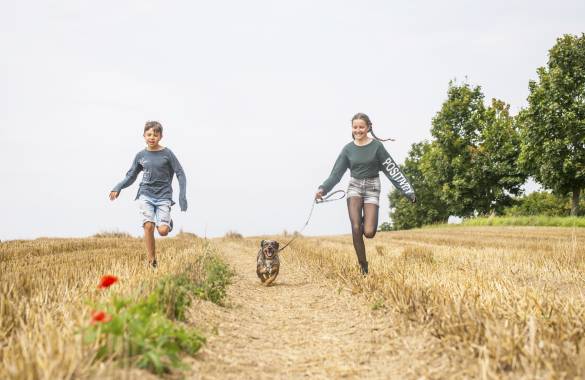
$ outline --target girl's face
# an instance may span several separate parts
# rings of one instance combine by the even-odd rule
[[[162,137],[162,133],[155,132],[154,128],[152,128],[147,130],[144,134],[145,141],[147,145],[149,150],[155,149],[159,147],[159,143]]]
[[[360,119],[356,119],[352,121],[352,133],[355,139],[357,140],[361,140],[367,137],[367,134],[369,130],[369,128],[366,122],[366,121]]]

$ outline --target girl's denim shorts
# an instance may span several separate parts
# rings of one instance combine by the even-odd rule
[[[381,177],[378,176],[374,177],[366,178],[362,179],[358,179],[351,177],[349,183],[347,191],[347,198],[352,197],[362,197],[364,203],[368,203],[375,204],[379,206],[379,200],[381,188],[380,178]]]

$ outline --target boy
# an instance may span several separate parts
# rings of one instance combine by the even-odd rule
[[[155,226],[161,236],[166,236],[174,228],[170,213],[171,206],[175,204],[172,199],[172,178],[175,173],[180,186],[179,201],[181,211],[187,211],[186,188],[186,180],[184,172],[178,160],[171,150],[158,144],[164,135],[162,125],[156,121],[149,121],[145,124],[143,136],[147,145],[145,149],[137,153],[131,167],[123,181],[117,184],[109,194],[110,200],[115,200],[119,195],[121,190],[133,184],[139,172],[144,171],[142,179],[135,199],[138,199],[141,213],[143,217],[142,223],[149,263],[153,268],[157,268],[154,233]]]

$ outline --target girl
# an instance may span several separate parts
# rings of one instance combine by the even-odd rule
[[[377,230],[380,189],[379,173],[381,169],[395,187],[414,203],[416,199],[413,188],[372,130],[372,124],[368,116],[363,113],[358,113],[352,117],[352,135],[353,141],[344,146],[336,161],[329,177],[319,188],[314,199],[322,199],[340,180],[349,167],[351,176],[347,192],[347,206],[352,229],[353,243],[361,270],[364,275],[368,275],[368,265],[363,237],[373,238]],[[368,137],[368,131],[372,134],[373,138]]]

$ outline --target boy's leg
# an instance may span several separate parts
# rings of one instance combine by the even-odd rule
[[[171,209],[171,200],[163,200],[157,201],[155,210],[157,223],[157,229],[161,237],[162,236],[167,236],[172,229],[172,220],[170,215]]]
[[[166,225],[161,225],[157,226],[157,230],[158,230],[160,236],[167,236],[168,234],[171,230],[169,226],[165,224]]]
[[[155,224],[151,222],[146,222],[144,225],[144,236],[145,240],[149,263],[152,263],[156,261],[155,246],[155,240],[154,236]]]
[[[154,234],[155,224],[155,206],[152,199],[141,194],[138,200],[140,209],[142,216],[142,224],[144,231],[144,235],[146,248],[147,252],[148,260],[153,266],[156,261],[155,246]]]

